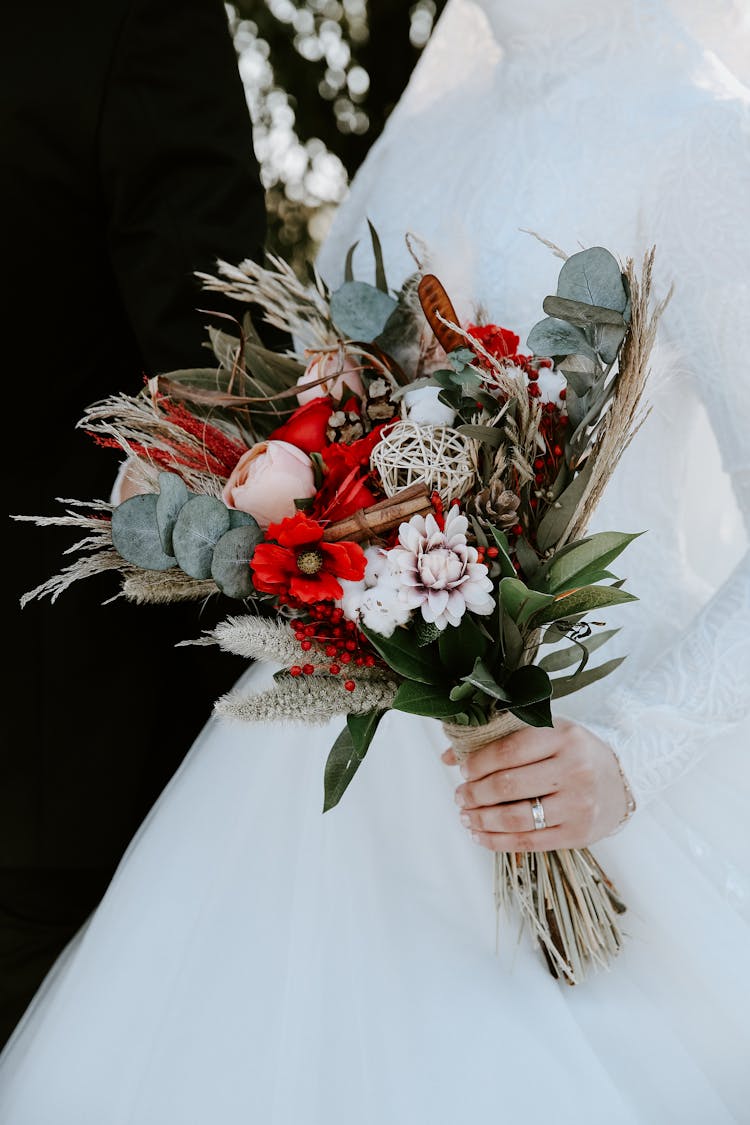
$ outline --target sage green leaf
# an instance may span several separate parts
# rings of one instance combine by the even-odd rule
[[[372,222],[368,219],[368,224],[372,245],[375,262],[375,284],[378,289],[384,293],[388,294],[388,287],[384,265],[382,248],[380,240],[376,230]]]
[[[476,425],[465,424],[457,427],[458,432],[479,442],[485,443],[489,445],[493,448],[498,448],[503,444],[504,438],[502,430],[496,426]]]
[[[420,647],[410,630],[403,628],[397,628],[391,637],[387,638],[362,626],[362,631],[379,654],[393,671],[408,679],[430,684],[440,684],[446,677],[440,662],[437,646],[432,645]]]
[[[172,533],[179,512],[190,497],[190,493],[182,478],[175,474],[166,472],[160,472],[158,477],[159,489],[156,506],[157,525],[163,551],[168,555],[173,555]]]
[[[180,567],[193,578],[204,579],[211,577],[211,565],[214,546],[230,527],[229,511],[222,501],[208,495],[199,495],[191,498],[183,506],[177,518],[173,531],[173,547]]]
[[[244,599],[250,597],[254,591],[251,574],[250,561],[258,544],[263,538],[263,532],[254,520],[252,524],[231,528],[221,536],[214,546],[211,561],[211,576],[219,588],[226,596],[237,599]]]
[[[157,511],[158,494],[148,493],[132,497],[117,506],[112,512],[111,531],[113,546],[123,559],[146,570],[163,571],[174,567],[178,560],[164,551],[158,526]]]
[[[537,528],[537,543],[540,550],[545,551],[555,546],[567,528],[589,483],[594,462],[589,458],[581,470],[544,515]]]
[[[346,282],[333,292],[330,299],[330,308],[331,316],[339,332],[350,339],[365,342],[371,342],[382,332],[389,317],[396,307],[397,301],[388,294],[375,287],[359,281]]]
[[[467,681],[464,681],[454,686],[449,693],[449,698],[453,701],[462,701],[469,698],[475,694],[476,690],[475,686],[471,683]]]
[[[251,527],[257,526],[255,519],[250,515],[238,509],[228,509],[230,521],[230,528]]]
[[[533,327],[527,339],[527,345],[536,356],[547,357],[567,356],[571,354],[580,354],[595,359],[596,353],[581,329],[556,318],[546,318]]]
[[[539,667],[543,668],[548,674],[557,672],[580,662],[582,648],[590,655],[620,631],[619,627],[594,634],[574,644],[547,655],[539,661]]]
[[[384,712],[383,710],[374,710],[363,714],[347,716],[346,724],[329,753],[324,772],[324,798],[323,813],[337,805],[348,787],[368,750]]]
[[[604,247],[590,247],[569,257],[563,264],[558,279],[557,296],[576,302],[598,306],[623,313],[626,307],[628,298],[620,265],[611,253]]]
[[[506,693],[514,706],[527,706],[550,698],[552,691],[551,681],[545,670],[538,665],[528,664],[517,669],[509,676],[504,685]]]
[[[516,557],[529,586],[536,588],[536,576],[540,568],[540,560],[536,553],[527,540],[523,536],[516,541],[515,548]]]
[[[400,684],[392,704],[392,709],[426,717],[437,718],[448,718],[463,711],[463,703],[452,701],[444,687],[406,680]]]
[[[485,655],[489,646],[489,639],[468,611],[462,618],[458,626],[449,625],[439,634],[438,649],[442,665],[454,678],[473,668],[475,661]]]
[[[481,659],[477,659],[471,673],[463,677],[464,682],[471,684],[485,694],[494,699],[506,702],[510,701],[510,696],[496,680],[489,668]]]
[[[567,384],[579,398],[583,398],[591,389],[598,375],[602,374],[602,369],[598,363],[586,356],[574,354],[566,357],[559,362],[558,368],[565,376]]]
[[[589,668],[574,675],[563,677],[558,677],[552,680],[553,698],[558,699],[581,689],[605,677],[615,670],[627,658],[623,656],[609,661],[594,668]]]
[[[557,296],[547,296],[543,302],[543,310],[551,317],[562,319],[571,324],[581,327],[588,327],[602,325],[610,325],[625,329],[625,322],[621,312],[614,309]]]
[[[587,613],[591,610],[639,600],[635,596],[625,591],[608,586],[586,586],[569,593],[555,596],[551,604],[534,615],[530,622],[535,627],[578,613]]]
[[[545,589],[552,593],[556,593],[562,590],[588,585],[595,580],[594,576],[601,573],[635,539],[642,533],[601,532],[580,540],[552,559],[545,569]]]
[[[346,255],[344,271],[344,278],[346,282],[350,282],[354,280],[353,267],[353,259],[354,253],[359,243],[356,240],[349,248]]]
[[[594,345],[598,354],[607,365],[614,363],[627,332],[627,326],[620,327],[608,325],[598,326],[594,331]]]

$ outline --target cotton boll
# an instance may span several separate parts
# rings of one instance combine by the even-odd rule
[[[564,374],[556,368],[541,368],[539,372],[539,377],[537,382],[540,392],[540,401],[545,402],[552,402],[559,406],[561,402],[560,397],[560,391],[566,388],[567,384]]]
[[[448,406],[439,400],[440,387],[426,386],[407,392],[404,397],[409,420],[417,424],[430,425],[452,425],[455,419],[455,412]]]
[[[391,637],[396,628],[407,623],[411,615],[411,609],[400,599],[398,589],[387,583],[381,583],[365,591],[359,606],[360,620],[365,627],[386,638]]]

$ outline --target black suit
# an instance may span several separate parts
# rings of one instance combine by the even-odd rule
[[[196,307],[220,308],[200,292],[192,271],[212,268],[216,258],[259,257],[265,236],[265,209],[244,96],[222,0],[71,0],[63,5],[15,0],[3,16],[0,79],[3,253],[3,412],[2,443],[4,487],[10,513],[61,513],[54,497],[108,498],[120,458],[74,428],[86,405],[118,390],[137,391],[145,374],[213,362],[204,347],[206,318]],[[196,636],[229,605],[143,608],[103,602],[117,590],[116,579],[86,579],[58,599],[18,608],[19,595],[59,570],[76,535],[7,520],[3,649],[11,667],[2,675],[4,735],[0,797],[0,1043],[7,1036],[56,955],[96,904],[132,835],[211,712],[212,701],[242,672],[243,662],[208,648],[173,648],[179,639]]]

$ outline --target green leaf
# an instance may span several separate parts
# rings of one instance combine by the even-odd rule
[[[525,538],[521,537],[516,541],[515,548],[516,556],[528,584],[536,588],[536,576],[540,568],[540,559],[534,550]]]
[[[450,699],[445,687],[411,681],[403,681],[399,687],[392,703],[392,709],[426,717],[439,718],[448,718],[462,711],[463,704]]]
[[[579,354],[594,359],[596,355],[583,330],[556,318],[549,317],[535,324],[527,339],[527,345],[533,352],[535,356],[549,357],[566,356],[573,354]]]
[[[536,613],[529,623],[536,627],[575,614],[588,612],[594,609],[630,602],[637,601],[637,597],[624,591],[608,586],[586,586],[567,594],[557,595],[550,605]]]
[[[609,661],[594,668],[590,668],[570,676],[556,678],[552,680],[553,698],[558,699],[581,689],[603,678],[615,670],[627,658],[623,656]]]
[[[553,601],[553,595],[529,589],[519,578],[502,578],[499,587],[500,598],[503,606],[519,627],[526,623],[534,615],[540,612]]]
[[[390,638],[386,638],[362,626],[362,631],[379,654],[392,670],[408,679],[430,684],[440,684],[446,678],[435,646],[419,646],[416,639],[409,630],[398,627]]]
[[[454,678],[473,668],[476,660],[486,654],[489,644],[488,637],[467,611],[458,626],[449,625],[439,634],[438,649],[442,665]]]
[[[553,721],[551,711],[550,700],[546,699],[526,706],[511,706],[507,708],[512,714],[528,725],[534,727],[553,727]]]
[[[589,457],[581,470],[545,514],[537,528],[537,543],[542,552],[554,547],[567,528],[590,480],[593,462]]]
[[[476,425],[465,424],[457,427],[458,432],[477,441],[485,443],[489,445],[493,448],[499,448],[503,443],[504,439],[502,430],[496,426]]]
[[[371,342],[382,332],[389,317],[396,307],[396,300],[388,294],[366,283],[358,281],[346,282],[331,294],[330,307],[331,316],[338,330],[344,337],[363,342]]]
[[[112,511],[111,531],[113,546],[123,559],[146,570],[165,571],[177,565],[177,559],[163,550],[161,537],[158,526],[157,511],[158,496],[154,492],[130,497]]]
[[[594,345],[602,360],[609,365],[614,363],[627,332],[626,326],[621,328],[614,326],[604,325],[594,329]]]
[[[356,240],[349,248],[346,255],[344,271],[344,277],[346,282],[350,282],[354,280],[353,267],[353,259],[354,253],[359,243]]]
[[[337,805],[349,785],[368,750],[385,710],[374,710],[363,714],[347,716],[346,725],[336,740],[329,754],[324,771],[324,813]]]
[[[196,579],[205,579],[211,577],[211,565],[214,547],[218,540],[230,529],[230,520],[229,511],[222,501],[207,495],[199,495],[191,498],[183,506],[177,518],[173,531],[173,547],[179,565],[187,574]]]
[[[462,701],[469,698],[475,694],[476,690],[475,686],[471,683],[465,680],[452,688],[449,694],[449,698],[454,701]]]
[[[549,673],[557,672],[580,662],[582,649],[589,654],[594,652],[620,631],[619,627],[594,634],[576,643],[549,654],[540,660],[539,666]]]
[[[226,596],[236,599],[244,599],[250,597],[254,591],[249,563],[259,542],[263,540],[264,534],[254,520],[253,524],[232,528],[222,535],[213,548],[211,564],[211,576],[219,588]]]
[[[502,577],[515,579],[516,572],[510,557],[510,549],[508,540],[503,531],[491,525],[490,531],[499,552],[497,560],[500,567]]]
[[[577,397],[581,398],[589,392],[601,370],[598,363],[585,356],[573,354],[568,356],[559,362],[558,368],[565,376],[568,388],[572,388]]]
[[[505,666],[510,669],[517,667],[522,656],[524,648],[524,643],[522,635],[517,625],[509,614],[505,613],[502,616],[502,644]]]
[[[378,289],[384,293],[388,294],[388,287],[384,265],[382,248],[380,240],[376,230],[372,222],[368,219],[368,224],[372,245],[375,262],[375,284]]]
[[[623,312],[626,308],[628,297],[619,263],[607,249],[602,247],[591,247],[569,257],[562,266],[558,279],[557,296],[573,301]]]
[[[166,555],[173,555],[172,534],[177,517],[181,509],[190,497],[190,493],[182,478],[175,474],[167,472],[160,472],[158,477],[159,489],[156,506],[156,518],[161,544]]]
[[[545,588],[552,593],[571,588],[587,585],[594,580],[594,575],[599,574],[635,539],[642,533],[601,532],[585,538],[571,545],[557,557],[553,557],[545,567]]]
[[[477,659],[471,673],[463,677],[464,682],[471,684],[490,697],[505,702],[510,702],[510,696],[497,682],[489,669],[481,659]]]
[[[552,690],[551,680],[544,670],[539,665],[529,664],[516,669],[508,678],[505,683],[505,690],[513,706],[527,706],[550,698]]]
[[[421,647],[431,644],[441,636],[441,632],[437,626],[433,623],[426,622],[420,615],[416,617],[414,624],[414,633],[416,638],[417,644]]]

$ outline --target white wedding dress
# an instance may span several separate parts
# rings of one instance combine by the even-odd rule
[[[390,713],[340,806],[322,815],[323,764],[340,722],[320,729],[211,720],[133,842],[100,906],[54,967],[0,1059],[1,1125],[424,1125],[518,1121],[535,1125],[727,1125],[750,1121],[750,587],[747,525],[750,521],[750,266],[748,93],[739,44],[747,32],[747,9],[711,3],[707,30],[695,12],[648,0],[524,0],[523,4],[450,0],[408,88],[357,177],[319,258],[328,281],[340,281],[345,250],[358,239],[357,275],[370,277],[366,217],[381,234],[393,287],[413,268],[403,236],[409,230],[432,247],[436,271],[464,311],[479,298],[491,318],[525,336],[555,285],[560,261],[524,227],[571,251],[595,243],[636,259],[655,242],[659,292],[676,283],[652,364],[652,413],[620,465],[595,517],[595,528],[647,532],[628,547],[619,571],[641,600],[606,616],[623,629],[609,647],[630,656],[613,676],[563,701],[558,711],[606,733],[632,782],[639,808],[625,828],[593,848],[628,904],[626,948],[612,966],[573,988],[552,979],[533,943],[505,921],[496,953],[491,854],[471,844],[452,801],[457,774],[439,761],[444,742],[439,724]],[[259,687],[270,669],[247,673]]]

